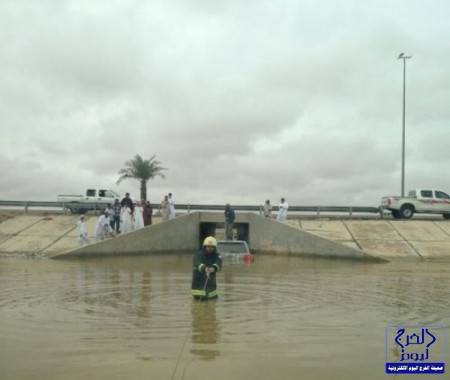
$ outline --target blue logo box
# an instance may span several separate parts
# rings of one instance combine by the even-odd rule
[[[445,327],[440,325],[392,325],[386,327],[385,334],[385,349],[386,365],[385,370],[387,374],[445,374]]]

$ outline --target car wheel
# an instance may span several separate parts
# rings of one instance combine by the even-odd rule
[[[402,217],[402,216],[399,210],[392,210],[392,214],[393,218],[398,219]]]
[[[403,205],[401,208],[400,212],[402,217],[406,219],[408,219],[412,217],[414,213],[414,207],[411,205]]]

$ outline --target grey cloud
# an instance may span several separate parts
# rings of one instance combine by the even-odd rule
[[[292,204],[339,203],[376,205],[381,195],[400,191],[402,62],[396,59],[401,50],[413,55],[407,67],[407,186],[433,185],[450,191],[450,181],[442,174],[450,162],[447,157],[449,81],[446,70],[449,48],[444,37],[449,34],[447,2],[436,2],[432,8],[419,1],[370,1],[366,2],[296,1],[248,1],[143,2],[126,0],[114,2],[47,1],[41,4],[30,2],[1,2],[0,22],[5,26],[0,36],[2,44],[0,90],[1,154],[14,170],[6,170],[0,191],[0,198],[32,197],[54,200],[58,192],[78,192],[89,186],[107,186],[139,195],[138,181],[128,181],[115,188],[118,170],[137,153],[150,158],[154,153],[168,169],[166,178],[149,182],[149,196],[158,203],[169,190],[176,194],[178,203],[258,203],[269,197],[275,204],[282,195]],[[26,182],[33,182],[33,192],[27,190]]]

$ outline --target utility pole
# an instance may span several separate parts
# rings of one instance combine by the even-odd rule
[[[401,175],[401,196],[404,197],[405,195],[405,134],[406,136],[405,129],[405,124],[406,102],[406,59],[412,58],[412,56],[407,56],[402,52],[397,58],[403,60],[403,100],[402,135],[402,153],[401,158],[402,156]]]

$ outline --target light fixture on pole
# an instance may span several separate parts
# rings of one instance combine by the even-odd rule
[[[397,58],[403,60],[403,107],[402,130],[402,156],[401,179],[401,196],[404,197],[405,195],[405,157],[405,120],[406,98],[406,59],[412,58],[412,56],[407,56],[402,52]]]

